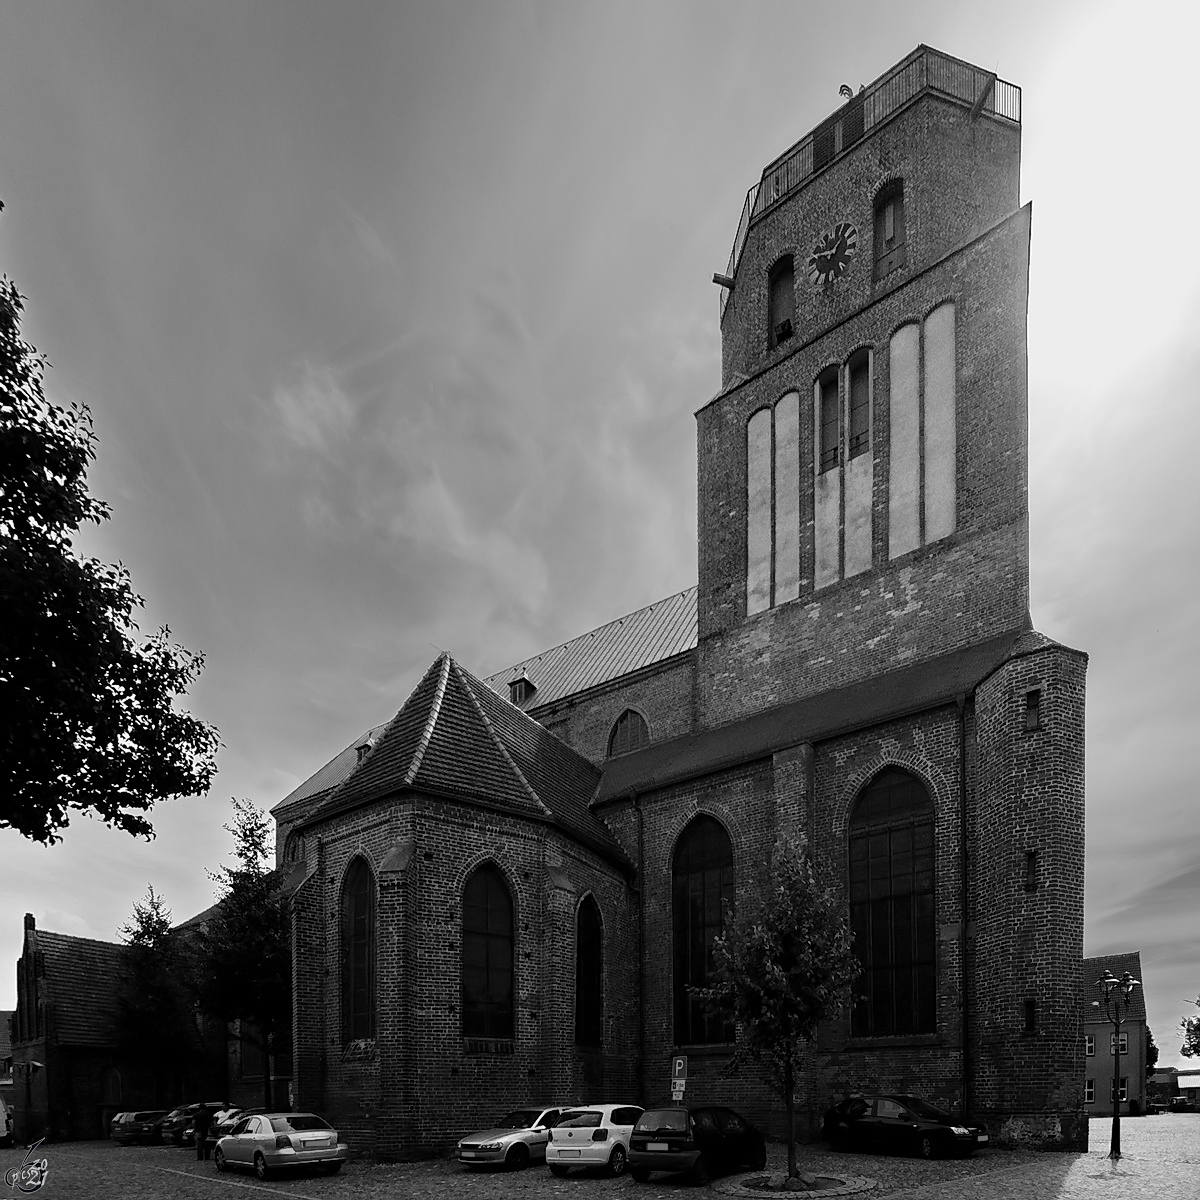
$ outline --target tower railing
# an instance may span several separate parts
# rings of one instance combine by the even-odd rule
[[[1021,120],[1021,89],[992,73],[928,47],[923,47],[850,100],[839,110],[764,169],[762,176],[747,192],[725,275],[734,279],[751,226],[844,150],[859,141],[866,133],[927,90],[978,107],[980,112],[1018,126]],[[720,311],[723,317],[730,290],[721,288]]]

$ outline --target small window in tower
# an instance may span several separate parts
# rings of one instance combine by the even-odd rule
[[[902,183],[896,182],[881,192],[876,201],[874,226],[875,238],[875,278],[880,279],[906,263],[906,238],[904,197]]]
[[[782,258],[772,267],[769,277],[768,327],[768,348],[773,348],[792,337],[794,332],[795,307],[793,258],[789,255]]]
[[[1041,728],[1040,710],[1041,706],[1041,689],[1033,689],[1026,692],[1025,699],[1024,729],[1029,730],[1036,730]]]
[[[1023,1031],[1028,1034],[1036,1033],[1037,1029],[1037,1018],[1036,1001],[1032,999],[1026,999],[1023,1004]]]
[[[1030,850],[1025,852],[1025,873],[1024,888],[1026,892],[1036,892],[1039,887],[1039,850]]]
[[[832,368],[819,378],[820,433],[819,442],[819,469],[821,473],[837,467],[839,462],[840,422],[840,406],[837,368]]]
[[[850,380],[850,401],[848,458],[852,459],[870,450],[870,404],[869,353],[865,349],[852,356],[849,364]]]

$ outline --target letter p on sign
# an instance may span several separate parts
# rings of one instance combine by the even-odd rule
[[[687,1056],[674,1056],[672,1063],[672,1081],[686,1081],[687,1075]]]

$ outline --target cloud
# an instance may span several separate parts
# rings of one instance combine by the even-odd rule
[[[284,437],[291,447],[304,453],[327,459],[339,458],[353,428],[354,412],[349,399],[336,381],[333,371],[328,367],[305,362],[299,367],[299,378],[293,385],[278,385],[273,396],[273,402]]]

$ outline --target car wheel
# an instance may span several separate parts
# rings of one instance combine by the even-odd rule
[[[751,1170],[760,1170],[765,1169],[767,1158],[765,1143],[754,1148],[749,1157],[749,1166]]]
[[[226,1171],[227,1167],[225,1156],[222,1150],[218,1147],[215,1151],[213,1157],[215,1167],[218,1172],[222,1172]]]
[[[708,1183],[711,1178],[711,1171],[707,1160],[702,1153],[698,1157],[689,1174],[689,1178],[691,1183],[698,1186],[702,1186]]]
[[[255,1154],[254,1161],[254,1169],[257,1176],[260,1180],[266,1180],[270,1173],[264,1155],[260,1152]]]
[[[929,1159],[936,1157],[937,1149],[933,1136],[926,1134],[921,1137],[919,1145],[919,1151],[922,1158]]]
[[[648,1181],[651,1173],[651,1169],[644,1166],[630,1166],[629,1173],[633,1180],[639,1183],[644,1183]]]
[[[567,1176],[569,1168],[558,1162],[549,1164],[550,1173],[557,1178],[563,1178]]]
[[[523,1143],[517,1143],[507,1153],[504,1161],[507,1169],[512,1170],[522,1170],[529,1164],[530,1155],[528,1146]]]
[[[625,1173],[627,1162],[627,1157],[625,1149],[622,1145],[618,1144],[613,1149],[609,1160],[607,1169],[608,1173],[611,1177],[617,1177]]]

